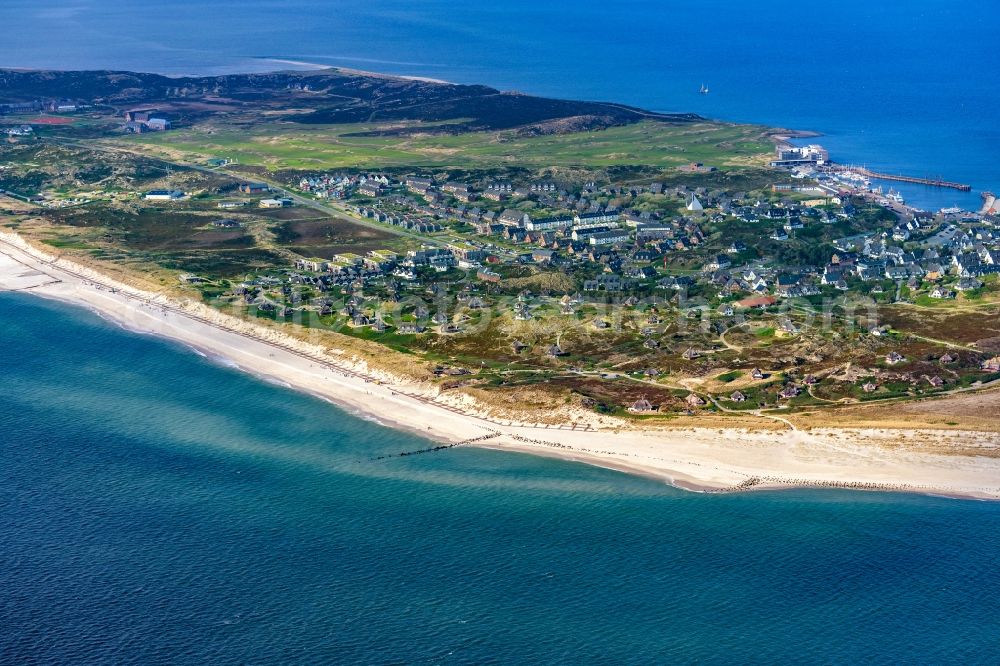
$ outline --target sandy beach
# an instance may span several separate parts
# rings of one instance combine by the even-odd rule
[[[809,430],[763,431],[712,428],[630,429],[623,422],[604,425],[596,422],[546,426],[492,418],[470,402],[438,394],[437,388],[390,376],[340,351],[309,344],[273,330],[247,322],[199,304],[133,288],[73,262],[34,248],[13,232],[0,232],[0,291],[20,291],[87,307],[130,330],[159,335],[195,348],[210,357],[227,360],[246,371],[321,397],[357,414],[389,426],[407,429],[444,444],[463,444],[563,458],[659,479],[685,489],[712,492],[803,486],[891,490],[1000,500],[1000,457],[986,455],[1000,447],[997,433],[952,431],[830,428]],[[968,455],[970,449],[983,451],[985,455]]]
[[[280,65],[285,65],[306,70],[335,70],[344,74],[370,77],[374,77],[450,85],[454,85],[450,82],[440,79],[421,76],[409,75],[391,74],[329,64],[316,63],[307,61],[275,58],[262,58],[262,60]]]

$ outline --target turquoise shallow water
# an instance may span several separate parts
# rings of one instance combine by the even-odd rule
[[[247,376],[165,341],[122,331],[85,311],[19,294],[0,296],[0,663],[177,664],[315,663],[776,663],[995,663],[1000,647],[1000,504],[882,493],[803,491],[707,497],[598,468],[516,454],[464,449],[375,463],[371,456],[423,446],[419,439],[352,416],[322,401]]]

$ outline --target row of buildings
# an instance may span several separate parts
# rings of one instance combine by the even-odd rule
[[[157,132],[170,130],[172,126],[170,120],[153,108],[127,110],[124,113],[124,124],[123,128],[126,133],[135,134],[139,134],[149,132]]]

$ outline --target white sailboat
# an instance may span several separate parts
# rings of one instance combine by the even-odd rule
[[[703,84],[702,84],[699,91],[700,94],[708,94],[710,89]]]

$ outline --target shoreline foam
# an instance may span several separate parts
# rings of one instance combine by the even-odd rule
[[[336,357],[324,349],[190,301],[186,302],[124,285],[100,273],[35,248],[14,233],[0,232],[0,290],[21,291],[89,308],[129,330],[166,337],[202,352],[211,360],[225,359],[238,369],[319,397],[357,414],[370,415],[377,423],[412,432],[433,441],[554,457],[654,478],[690,491],[721,492],[800,487],[839,488],[909,492],[967,498],[1000,499],[1000,459],[921,452],[900,445],[903,433],[884,429],[826,429],[809,431],[753,432],[738,429],[698,428],[646,430],[620,428],[576,430],[498,421],[483,414],[458,409],[440,397],[435,388],[385,376],[355,360]],[[928,432],[938,439],[960,442],[973,436],[997,443],[996,433]]]

